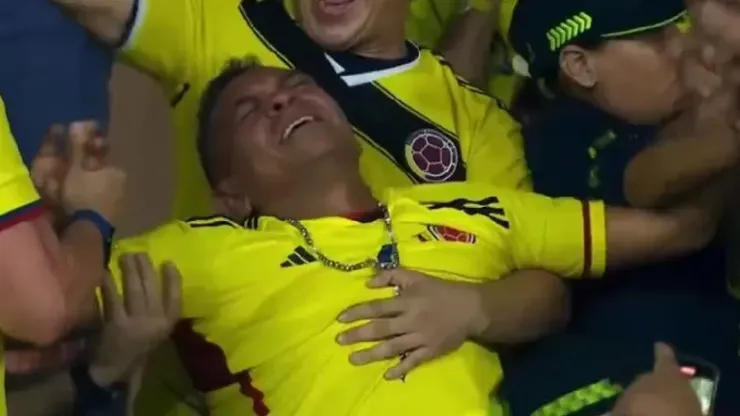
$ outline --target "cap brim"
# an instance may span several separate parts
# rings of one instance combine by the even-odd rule
[[[601,34],[601,38],[609,39],[618,38],[630,37],[657,30],[673,25],[678,25],[682,30],[689,26],[688,20],[689,16],[687,11],[684,10],[668,18],[654,19],[647,19],[639,24],[606,33]]]

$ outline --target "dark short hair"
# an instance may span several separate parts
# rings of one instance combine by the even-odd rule
[[[210,186],[215,187],[225,174],[224,170],[218,168],[219,161],[215,157],[216,140],[213,123],[214,113],[220,98],[227,87],[232,81],[248,71],[258,66],[258,61],[250,56],[245,58],[230,60],[216,77],[209,82],[201,98],[198,114],[198,129],[196,143],[200,163]]]

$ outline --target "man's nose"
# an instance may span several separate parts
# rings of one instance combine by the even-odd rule
[[[286,89],[282,89],[274,94],[271,99],[270,104],[268,111],[271,116],[277,115],[289,105],[293,99],[293,95],[291,91]]]

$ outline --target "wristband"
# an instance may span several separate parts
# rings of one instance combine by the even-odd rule
[[[122,415],[125,414],[125,399],[126,387],[124,383],[115,383],[107,388],[99,386],[92,378],[89,371],[89,366],[85,364],[77,364],[71,368],[70,373],[76,392],[74,403],[74,416]]]
[[[83,209],[73,212],[70,218],[70,223],[78,221],[87,221],[93,224],[100,233],[103,240],[103,248],[105,265],[107,265],[110,255],[112,240],[115,233],[115,227],[96,211],[87,209]]]

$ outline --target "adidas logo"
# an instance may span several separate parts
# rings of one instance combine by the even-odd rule
[[[298,246],[293,251],[289,256],[288,254],[287,260],[281,263],[280,266],[282,268],[286,268],[290,267],[303,265],[311,263],[316,261],[316,258],[308,252],[304,247]]]

